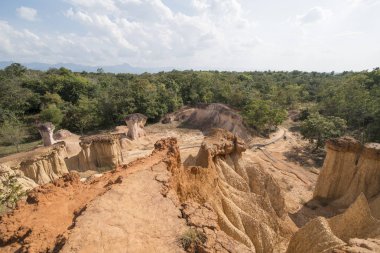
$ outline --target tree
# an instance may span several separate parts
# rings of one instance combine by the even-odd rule
[[[30,108],[30,101],[34,95],[32,91],[21,87],[19,82],[15,79],[0,79],[0,109],[11,112],[18,115],[22,114]]]
[[[52,93],[48,92],[44,94],[44,95],[41,99],[43,106],[48,106],[52,104],[57,105],[55,106],[61,108],[63,106],[64,102],[60,96],[56,93]]]
[[[253,100],[243,109],[243,116],[248,125],[252,127],[261,132],[264,131],[266,132],[272,128],[276,127],[283,122],[286,118],[286,111],[282,109],[274,107],[270,101],[262,100]]]
[[[48,122],[52,122],[55,126],[59,126],[62,122],[63,118],[63,114],[61,110],[54,104],[51,104],[49,105],[41,111],[40,115],[40,119],[43,121]]]
[[[79,130],[82,135],[84,131],[96,128],[99,124],[100,118],[99,120],[99,115],[97,111],[97,104],[95,100],[92,100],[87,97],[80,97],[77,105],[70,107],[64,119],[65,126],[69,129]]]
[[[11,65],[7,66],[4,70],[6,74],[10,77],[18,77],[25,73],[27,69],[22,65],[18,63],[12,63]]]
[[[342,136],[344,134],[347,127],[344,119],[338,117],[328,116],[327,117],[323,116],[318,113],[313,113],[302,123],[301,128],[301,133],[305,139],[308,139],[311,143],[314,142],[316,143],[315,150],[316,150],[324,145],[325,141],[331,138]]]
[[[19,151],[19,145],[28,135],[26,130],[22,123],[16,119],[6,119],[0,127],[0,141],[5,144],[10,145],[14,145],[16,148],[18,153]]]

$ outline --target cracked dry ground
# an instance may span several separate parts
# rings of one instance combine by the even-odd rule
[[[95,178],[85,183],[81,183],[77,174],[71,174],[50,184],[45,185],[34,190],[29,196],[27,202],[14,211],[13,217],[4,215],[1,219],[0,240],[1,252],[43,252],[47,251],[74,252],[183,252],[182,248],[176,243],[176,237],[187,229],[185,220],[181,218],[181,213],[170,198],[165,197],[165,182],[169,177],[168,169],[178,163],[171,147],[175,139],[167,139],[158,142],[152,155],[147,159],[140,159],[130,164],[125,168],[120,168],[112,172],[106,173],[102,178]]]

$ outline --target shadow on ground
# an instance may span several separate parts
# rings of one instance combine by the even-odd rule
[[[299,164],[307,168],[316,167],[321,167],[323,164],[324,159],[326,154],[324,150],[319,150],[315,151],[310,145],[307,146],[297,147],[293,147],[288,151],[284,153],[284,157],[285,156],[287,161],[294,162]]]

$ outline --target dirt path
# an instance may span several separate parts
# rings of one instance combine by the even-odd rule
[[[152,167],[136,172],[129,176],[120,184],[114,187],[109,191],[91,203],[87,208],[85,214],[77,219],[77,224],[70,234],[69,238],[61,252],[67,253],[76,252],[142,252],[183,252],[176,242],[176,237],[186,230],[185,220],[180,218],[181,214],[179,210],[172,202],[169,198],[166,198],[160,193],[162,189],[162,184],[155,179],[164,180],[169,177],[165,163],[161,163]]]

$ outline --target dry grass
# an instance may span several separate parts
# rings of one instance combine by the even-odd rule
[[[19,152],[24,152],[32,150],[38,146],[42,144],[42,141],[40,140],[32,142],[26,143],[24,143],[19,145]],[[17,150],[15,146],[11,145],[9,146],[0,146],[0,157],[2,157],[15,153],[17,153]]]

